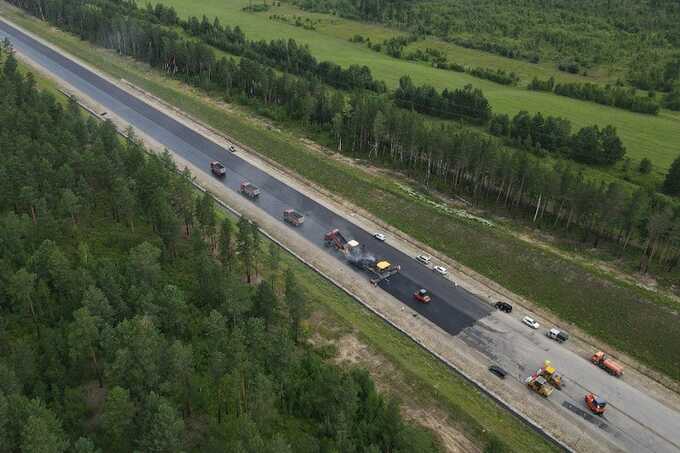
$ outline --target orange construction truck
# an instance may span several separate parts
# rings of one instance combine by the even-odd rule
[[[597,351],[591,358],[591,362],[611,374],[615,376],[620,377],[623,373],[623,367],[617,363],[607,357],[605,353],[601,351]]]

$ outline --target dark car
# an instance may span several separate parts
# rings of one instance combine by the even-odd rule
[[[225,166],[220,162],[218,161],[214,161],[210,163],[210,167],[213,174],[219,177],[221,177],[225,176],[226,172]]]
[[[489,367],[489,371],[498,377],[502,379],[504,379],[507,374],[507,371],[500,367],[496,365],[492,365]]]
[[[512,305],[508,303],[498,301],[495,305],[496,308],[502,311],[507,313],[511,313],[512,311]]]

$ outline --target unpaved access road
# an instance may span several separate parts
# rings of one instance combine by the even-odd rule
[[[298,245],[298,252],[324,266],[339,280],[372,303],[401,327],[484,383],[573,448],[582,451],[680,452],[680,415],[672,395],[673,404],[653,397],[641,387],[629,384],[645,379],[616,379],[588,363],[584,357],[546,338],[543,328],[533,331],[520,323],[521,314],[518,309],[511,315],[493,311],[488,302],[415,261],[410,253],[404,253],[398,241],[382,243],[372,238],[366,221],[351,217],[309,190],[273,176],[240,152],[231,154],[227,149],[228,143],[208,139],[199,129],[177,119],[166,110],[141,99],[92,69],[4,21],[0,21],[0,39],[8,37],[21,57],[108,113],[106,117],[113,117],[133,126],[141,135],[172,151],[179,162],[187,167],[217,195],[245,210],[267,229],[271,228]],[[339,255],[323,247],[323,233],[337,227],[348,237],[367,245],[372,254],[403,266],[401,273],[381,284],[382,291],[367,284],[367,275],[349,267]],[[567,387],[545,400],[529,392],[523,384],[524,378],[541,365],[544,359],[550,359],[566,377]],[[609,411],[604,418],[589,415],[582,401],[586,391],[594,391],[610,401]],[[294,228],[281,223],[282,210],[290,207],[304,213],[307,219],[302,227]],[[264,191],[258,201],[252,202],[236,194],[243,179],[258,185]],[[488,376],[484,369],[491,363],[497,363],[510,371],[510,377],[502,382]],[[221,160],[227,167],[226,179],[218,180],[210,176],[209,163],[213,160]],[[411,294],[419,288],[428,288],[433,295],[433,301],[427,305],[416,303]]]

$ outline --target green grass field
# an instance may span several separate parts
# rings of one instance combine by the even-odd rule
[[[649,157],[657,168],[666,169],[680,153],[680,114],[664,111],[657,117],[630,112],[544,93],[533,92],[519,87],[507,87],[464,74],[436,69],[426,65],[393,58],[348,41],[347,37],[364,30],[365,25],[343,20],[336,25],[328,24],[325,31],[313,31],[270,20],[268,15],[292,12],[289,6],[274,7],[267,13],[248,13],[241,9],[248,4],[248,0],[203,0],[198,9],[195,2],[188,0],[163,0],[164,4],[173,6],[182,17],[204,14],[211,18],[217,16],[224,24],[240,26],[250,39],[266,39],[291,38],[307,44],[318,59],[334,61],[344,66],[358,64],[370,67],[375,77],[394,87],[402,75],[409,74],[416,83],[427,83],[441,89],[461,87],[467,84],[471,84],[482,89],[496,111],[513,115],[521,110],[540,111],[545,114],[568,118],[576,128],[594,124],[604,125],[611,124],[616,127],[628,150],[628,156],[635,160]],[[459,61],[489,67],[489,57],[480,52],[466,51],[467,58]],[[398,34],[377,26],[373,26],[376,41]]]
[[[488,228],[446,215],[426,203],[411,198],[393,179],[368,173],[312,151],[301,145],[299,138],[292,133],[271,131],[250,121],[248,112],[240,109],[223,110],[216,107],[175,81],[166,79],[147,67],[96,48],[74,37],[46,27],[37,20],[0,6],[0,11],[22,26],[115,77],[124,78],[220,130],[224,131],[261,152],[267,157],[296,172],[311,181],[363,208],[390,224],[515,292],[554,312],[559,316],[676,379],[680,379],[680,349],[674,346],[680,343],[680,323],[668,313],[677,310],[677,303],[658,294],[626,284],[517,239],[499,228]],[[658,331],[666,333],[659,338]]]
[[[417,49],[435,48],[447,55],[449,61],[471,66],[487,67],[497,69],[503,69],[517,73],[526,83],[534,77],[547,78],[552,75],[557,80],[563,82],[614,82],[619,73],[604,69],[594,70],[586,76],[558,71],[554,62],[544,62],[537,64],[532,64],[522,60],[505,58],[498,55],[466,48],[442,40],[435,37],[429,37],[410,44],[406,48],[407,52]],[[293,17],[299,17],[314,24],[316,32],[346,41],[358,34],[369,39],[374,43],[380,43],[385,40],[394,37],[408,34],[376,23],[368,23],[350,20],[325,14],[307,12],[299,9],[289,4],[283,3],[280,7],[271,8],[269,12],[260,14],[269,16],[274,14],[285,17],[294,23]],[[355,44],[364,47],[366,44]]]

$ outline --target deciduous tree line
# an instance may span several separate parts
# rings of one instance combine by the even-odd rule
[[[559,95],[572,98],[594,102],[635,112],[656,115],[660,108],[659,104],[652,96],[639,96],[634,88],[626,88],[619,86],[613,86],[609,85],[603,86],[591,83],[555,83],[552,77],[546,81],[541,81],[536,78],[534,78],[528,87],[531,90],[544,91],[551,91]]]
[[[614,128],[610,125],[601,130],[598,126],[591,126],[582,128],[575,134],[571,135],[571,122],[562,118],[549,116],[545,118],[540,112],[533,115],[525,111],[521,111],[511,119],[505,114],[493,115],[488,130],[494,135],[508,139],[512,143],[517,146],[532,150],[535,154],[542,155],[547,152],[570,158],[578,162],[596,165],[610,165],[622,159],[625,154],[625,149]]]
[[[204,15],[200,21],[192,15],[188,20],[179,22],[183,29],[190,34],[201,38],[204,42],[217,48],[236,55],[245,57],[271,67],[296,75],[307,77],[313,76],[334,87],[347,90],[358,89],[363,89],[381,93],[386,91],[386,87],[383,81],[374,80],[370,70],[367,66],[351,65],[345,70],[333,62],[328,61],[318,62],[306,46],[298,45],[295,40],[250,41],[246,39],[238,26],[232,29],[228,26],[223,27],[216,17],[212,23]]]
[[[474,202],[507,209],[559,234],[571,235],[577,228],[585,241],[593,237],[596,244],[604,238],[624,248],[633,245],[640,248],[642,268],[650,257],[671,268],[677,262],[678,244],[674,232],[679,219],[675,202],[656,194],[644,191],[634,194],[617,183],[588,180],[568,165],[551,166],[541,162],[532,156],[503,148],[497,141],[477,132],[456,127],[435,125],[417,113],[397,107],[383,96],[357,91],[347,98],[342,92],[330,90],[316,79],[308,80],[274,72],[272,68],[246,58],[239,61],[223,58],[216,61],[210,48],[201,43],[182,39],[172,32],[134,16],[116,16],[113,11],[108,11],[69,5],[69,15],[55,14],[55,22],[96,42],[147,62],[169,74],[210,91],[260,104],[274,117],[294,120],[328,136],[338,150],[402,169],[426,185],[450,192],[468,194]],[[609,162],[624,150],[612,129],[583,128],[571,138],[570,143],[578,143],[579,153],[573,155],[583,161]],[[558,147],[564,137],[565,123],[521,113],[515,119],[515,138],[527,146]],[[649,220],[655,216],[666,219],[660,232]],[[550,134],[539,137],[540,123],[552,125]],[[624,216],[622,206],[633,206],[637,214]],[[620,199],[608,201],[611,193],[620,194]],[[506,128],[512,138],[513,124]],[[482,100],[472,92],[472,99]],[[89,29],[78,32],[83,25]],[[645,244],[657,244],[655,249]]]
[[[526,111],[519,112],[512,120],[505,114],[492,114],[491,107],[481,91],[470,86],[452,91],[444,90],[440,93],[435,88],[425,85],[416,88],[408,76],[403,76],[394,94],[395,103],[399,106],[433,116],[450,119],[463,119],[474,124],[487,125],[493,135],[513,139],[509,143],[527,149],[533,149],[539,156],[546,152],[560,152],[562,156],[584,163],[602,165],[610,165],[623,158],[626,150],[612,125],[601,130],[596,126],[584,127],[572,136],[570,120],[550,116],[546,118],[539,112],[532,116]]]
[[[304,320],[308,298],[291,270],[284,269],[277,248],[263,248],[256,225],[243,218],[236,227],[228,220],[218,220],[210,195],[196,197],[188,173],[179,173],[168,154],[148,156],[132,135],[122,141],[112,124],[83,119],[75,100],[63,107],[50,95],[36,89],[33,77],[19,75],[14,57],[8,56],[0,74],[0,366],[0,450],[10,452],[216,452],[233,451],[259,453],[314,452],[437,451],[430,434],[404,423],[397,404],[380,396],[366,370],[343,370],[324,360],[305,340]]]
[[[416,87],[409,76],[402,76],[399,82],[399,86],[395,91],[394,96],[395,102],[398,106],[441,118],[465,120],[477,124],[486,124],[491,117],[492,113],[491,107],[481,90],[468,85],[462,89],[457,89],[453,91],[444,90],[440,93],[433,87],[425,85]]]
[[[399,87],[395,90],[394,97],[396,105],[433,116],[450,119],[464,119],[475,124],[488,125],[490,132],[494,135],[511,139],[510,143],[520,147],[533,150],[540,155],[545,152],[558,153],[579,162],[600,165],[610,165],[623,158],[626,150],[612,125],[601,130],[596,126],[585,127],[572,135],[570,121],[557,117],[544,117],[540,112],[532,115],[525,111],[521,111],[511,119],[505,114],[492,114],[491,107],[481,91],[470,86],[452,91],[444,90],[440,93],[435,88],[425,85],[416,87],[407,75],[400,79]]]

